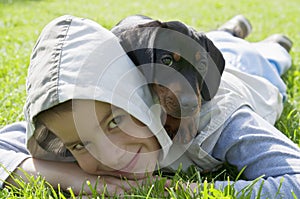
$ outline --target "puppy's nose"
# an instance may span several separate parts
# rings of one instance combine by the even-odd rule
[[[199,102],[197,97],[193,95],[184,95],[180,97],[181,116],[182,117],[187,116],[191,116],[193,115],[197,112],[199,105],[200,107],[199,103],[201,102]]]

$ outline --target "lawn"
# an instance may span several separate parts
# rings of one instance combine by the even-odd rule
[[[290,0],[286,1],[280,0],[265,1],[255,0],[242,0],[238,1],[226,0],[212,0],[208,1],[200,0],[168,0],[164,1],[158,0],[84,0],[34,0],[30,1],[24,0],[0,0],[0,86],[2,90],[0,93],[0,127],[10,123],[23,120],[23,115],[22,110],[26,95],[25,90],[25,81],[31,50],[39,34],[44,26],[53,19],[61,15],[68,14],[92,19],[109,29],[122,18],[128,15],[137,13],[147,15],[164,21],[171,20],[179,20],[188,24],[201,31],[207,31],[215,29],[224,22],[237,14],[243,14],[250,20],[253,26],[253,31],[247,39],[250,41],[259,41],[271,34],[278,33],[284,33],[294,41],[294,45],[291,52],[293,59],[293,67],[283,76],[288,88],[288,99],[285,105],[285,109],[281,117],[276,126],[292,140],[300,146],[300,130],[299,126],[300,118],[300,80],[300,32],[299,28],[300,20],[300,5],[299,0]],[[5,193],[0,191],[0,196]],[[224,172],[230,173],[228,170]]]

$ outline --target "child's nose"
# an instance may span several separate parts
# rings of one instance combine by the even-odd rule
[[[118,170],[123,165],[119,165],[121,164],[122,157],[125,155],[126,151],[127,150],[122,149],[119,145],[110,141],[107,141],[107,142],[103,144],[99,143],[99,144],[92,153],[93,156],[102,164],[112,169],[114,169]]]

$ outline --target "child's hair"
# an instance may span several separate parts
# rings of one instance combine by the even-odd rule
[[[57,154],[61,156],[72,156],[71,154],[66,148],[59,138],[52,132],[46,127],[42,121],[42,117],[50,112],[56,112],[54,113],[70,111],[72,110],[72,100],[69,100],[65,102],[57,105],[47,110],[43,111],[37,115],[34,119],[35,131],[34,136],[38,144],[48,152],[51,152]]]

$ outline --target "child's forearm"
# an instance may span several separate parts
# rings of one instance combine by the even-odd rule
[[[26,178],[24,174],[24,171],[29,174],[35,176],[39,175],[45,178],[45,180],[49,183],[55,188],[59,185],[63,190],[67,190],[68,188],[72,188],[72,191],[78,196],[82,191],[87,194],[92,194],[92,190],[87,186],[86,182],[89,181],[93,188],[97,181],[98,184],[97,189],[97,193],[103,193],[105,187],[105,195],[115,195],[113,194],[122,195],[126,191],[130,190],[132,186],[135,186],[142,181],[128,180],[122,180],[118,178],[111,176],[101,176],[91,175],[83,171],[76,163],[68,162],[59,162],[49,161],[31,158],[28,158],[22,162],[17,169],[13,172],[14,176],[21,176],[26,182]],[[10,177],[6,181],[7,183],[14,184],[14,180]]]
[[[66,189],[71,186],[74,192],[79,193],[80,188],[83,182],[88,179],[88,175],[84,176],[83,173],[75,163],[70,163],[58,162],[41,160],[39,159],[29,158],[25,159],[13,173],[14,177],[20,176],[23,180],[28,181],[24,173],[25,172],[31,175],[36,176],[40,175],[45,178],[47,182],[49,182],[56,189],[59,183],[62,189]],[[6,181],[11,184],[15,184],[11,175]]]

